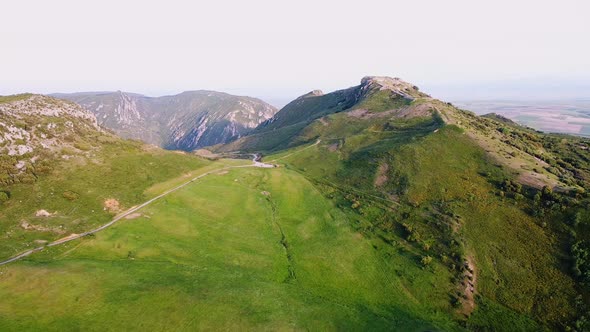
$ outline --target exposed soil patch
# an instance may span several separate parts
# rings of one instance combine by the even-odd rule
[[[463,314],[467,317],[474,311],[475,307],[475,298],[474,298],[476,291],[477,277],[474,260],[473,256],[469,255],[465,263],[465,270],[463,274],[463,282],[462,284],[463,290],[462,290],[465,297],[462,305],[461,312]]]
[[[137,212],[133,213],[132,213],[126,216],[125,215],[125,219],[130,220],[135,219],[142,216],[142,214]]]
[[[121,207],[119,201],[113,198],[108,198],[110,199],[106,199],[103,204],[104,206],[104,210],[109,212],[112,213],[117,213],[121,211]]]
[[[432,114],[434,111],[432,105],[428,104],[422,104],[418,105],[412,105],[407,107],[403,107],[386,111],[380,112],[372,112],[366,109],[356,109],[345,113],[351,117],[363,119],[378,118],[390,117],[403,118],[426,117],[432,116]]]
[[[327,147],[328,151],[333,152],[337,151],[339,146],[339,144],[337,143],[333,143],[335,144],[332,144]]]
[[[265,196],[270,196],[271,195],[270,192],[266,191],[262,191],[261,194]]]
[[[36,211],[35,216],[38,217],[51,217],[53,214],[43,209],[41,210]]]
[[[414,105],[407,107],[401,108],[397,114],[394,114],[398,117],[405,118],[424,117],[428,117],[432,115],[433,109],[432,105],[426,103],[424,104]]]
[[[399,111],[397,110],[393,110],[381,112],[372,112],[366,109],[356,109],[345,113],[349,116],[356,118],[364,119],[375,118],[386,117],[393,114],[393,113]]]
[[[380,187],[385,184],[388,179],[387,174],[387,172],[389,168],[388,164],[384,163],[383,163],[379,165],[376,176],[374,182],[374,186],[376,187]]]
[[[322,125],[327,126],[330,124],[323,118],[320,118],[318,119],[321,124],[322,122]]]

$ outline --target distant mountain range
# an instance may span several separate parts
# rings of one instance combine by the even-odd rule
[[[149,97],[139,94],[123,92],[86,92],[67,94],[53,94],[54,97],[73,101],[94,114],[99,124],[125,138],[138,139],[164,148],[190,151],[201,147],[228,142],[244,135],[275,114],[276,108],[256,98],[237,96],[219,92],[201,90],[184,92],[177,95],[158,97]]]

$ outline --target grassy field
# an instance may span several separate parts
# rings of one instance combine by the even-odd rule
[[[115,214],[142,202],[160,193],[155,190],[151,192],[143,192],[148,188],[157,183],[176,178],[181,174],[191,175],[191,171],[200,169],[212,163],[194,156],[150,148],[136,142],[120,141],[102,145],[92,158],[76,156],[69,160],[51,160],[51,172],[40,175],[34,183],[20,183],[2,188],[11,195],[8,201],[0,204],[0,258],[7,258],[27,249],[40,246],[41,241],[52,241],[70,234],[86,231],[110,221]],[[106,199],[116,199],[119,203],[118,209],[113,211],[105,210],[104,204]],[[44,209],[53,215],[50,217],[37,217],[36,212]],[[23,226],[28,224],[28,230]]]
[[[142,210],[139,218],[121,222],[95,236],[46,250],[17,263],[0,268],[0,330],[172,330],[214,329],[219,330],[368,330],[460,330],[448,314],[450,307],[445,297],[449,287],[450,274],[436,262],[425,271],[406,254],[391,255],[376,249],[377,243],[352,229],[348,215],[337,208],[300,174],[283,168],[265,169],[233,169],[208,176]]]

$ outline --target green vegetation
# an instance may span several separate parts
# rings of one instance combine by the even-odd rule
[[[25,93],[23,94],[12,95],[4,96],[0,96],[0,103],[7,103],[16,101],[23,100],[27,99],[33,95],[29,93]]]
[[[505,325],[527,326],[529,330],[538,330],[534,320],[547,327],[572,326],[581,310],[571,304],[577,295],[575,282],[560,257],[567,256],[567,238],[562,230],[551,230],[563,222],[562,208],[579,206],[565,195],[523,187],[515,181],[511,173],[489,162],[484,152],[456,126],[442,126],[438,119],[394,120],[382,125],[378,131],[370,120],[365,121],[364,130],[344,114],[336,114],[327,118],[329,126],[314,125],[305,130],[308,138],[321,137],[322,144],[284,159],[286,166],[297,170],[314,182],[324,195],[334,200],[341,209],[356,213],[355,226],[364,236],[383,240],[380,250],[400,247],[414,254],[416,265],[428,266],[432,260],[444,265],[453,276],[454,287],[448,288],[448,299],[462,308],[468,301],[460,288],[465,282],[466,260],[474,259],[478,277],[475,283],[477,304],[472,318],[466,318],[466,325],[477,330],[498,330],[493,323],[501,316]],[[534,214],[535,207],[546,212],[543,216]],[[541,197],[539,201],[534,200],[537,191]],[[348,121],[348,126],[338,125]]]
[[[372,112],[381,112],[399,108],[401,107],[410,105],[411,100],[405,98],[388,90],[382,90],[374,93],[371,98],[367,98],[357,105],[356,108],[361,109],[366,109]]]
[[[399,80],[364,79],[361,86],[324,95],[315,92],[298,98],[249,136],[214,150],[271,153],[264,160],[281,165],[277,169],[237,168],[220,170],[224,166],[249,164],[244,160],[207,161],[186,155],[147,149],[138,143],[113,139],[85,139],[71,133],[61,153],[73,156],[68,160],[46,158],[15,171],[17,161],[7,157],[1,160],[7,176],[0,192],[0,220],[10,220],[0,250],[13,253],[38,241],[83,231],[108,221],[114,213],[155,196],[201,173],[218,170],[140,210],[135,219],[123,220],[100,233],[45,250],[1,269],[0,330],[46,329],[183,330],[208,329],[286,330],[364,330],[585,331],[590,329],[590,140],[560,135],[545,135],[497,116],[481,117],[427,97]],[[42,208],[51,216],[34,216]],[[33,312],[40,318],[26,319]]]
[[[143,202],[155,194],[145,194],[145,190],[154,184],[175,177],[183,173],[200,168],[210,163],[197,157],[154,149],[145,149],[143,145],[137,142],[117,140],[116,142],[104,144],[94,152],[92,158],[75,156],[68,160],[46,159],[29,168],[24,175],[19,175],[17,182],[0,187],[0,192],[10,199],[0,205],[0,226],[3,231],[0,237],[0,258],[7,258],[29,248],[37,246],[34,242],[55,240],[73,233],[81,233],[108,222],[116,212],[126,209]],[[106,199],[118,200],[119,206],[111,211],[104,206]],[[49,218],[36,216],[37,210],[45,210],[52,214]],[[30,181],[24,181],[26,174],[30,174]],[[23,228],[24,222],[33,226]]]
[[[223,174],[210,175],[172,194],[141,211],[143,217],[123,221],[91,237],[48,249],[17,263],[1,267],[0,296],[4,299],[0,308],[0,330],[167,330],[223,329],[258,330],[262,329],[353,330],[460,330],[445,312],[450,308],[445,296],[450,274],[434,260],[426,273],[413,260],[412,255],[401,252],[392,256],[375,248],[379,243],[351,230],[349,216],[337,208],[297,172],[280,169],[235,169]],[[31,312],[35,313],[35,319],[29,319]]]

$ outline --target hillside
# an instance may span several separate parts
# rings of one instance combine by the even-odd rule
[[[247,133],[264,121],[273,116],[276,111],[274,107],[258,99],[231,95],[212,91],[190,91],[171,96],[151,97],[118,91],[112,92],[57,94],[53,96],[75,102],[96,115],[99,124],[112,130],[122,137],[136,139],[168,149],[175,149],[189,151],[205,146],[228,142]]]
[[[428,96],[413,85],[396,78],[365,77],[358,86],[325,94],[316,90],[293,101],[247,135],[226,144],[209,147],[218,157],[235,153],[263,153],[263,162],[279,167],[260,167],[248,160],[204,160],[185,154],[168,152],[115,137],[89,122],[87,150],[74,150],[79,157],[66,160],[58,153],[51,154],[59,163],[32,183],[8,183],[9,200],[0,205],[0,218],[8,229],[0,248],[6,257],[35,244],[106,223],[114,216],[105,203],[113,197],[127,209],[183,183],[188,184],[143,208],[133,219],[125,219],[100,232],[34,254],[0,268],[1,330],[218,330],[329,330],[502,331],[589,330],[590,240],[590,141],[585,138],[543,134],[495,115],[480,117]],[[51,214],[47,217],[34,214],[42,207]],[[195,174],[208,175],[187,183]]]
[[[351,225],[365,235],[382,242],[377,249],[390,258],[404,253],[422,265],[443,264],[453,276],[448,295],[458,317],[471,330],[506,330],[493,321],[511,322],[521,329],[562,328],[584,323],[586,292],[580,291],[585,279],[577,266],[586,266],[585,254],[588,248],[584,229],[590,221],[585,211],[588,203],[587,193],[590,183],[590,141],[577,137],[544,134],[495,116],[480,117],[425,95],[409,84],[393,78],[363,78],[359,86],[326,94],[314,93],[301,97],[284,108],[249,135],[224,146],[214,146],[211,150],[272,153],[265,160],[282,157],[286,167],[301,173],[340,208],[356,216]],[[291,146],[296,153],[280,151]]]
[[[383,77],[365,77],[358,86],[325,94],[321,91],[315,90],[296,99],[284,107],[274,116],[260,125],[247,136],[229,144],[214,148],[218,151],[246,150],[250,151],[272,151],[289,147],[298,144],[297,138],[304,128],[315,121],[323,122],[322,118],[331,114],[347,111],[355,111],[354,116],[362,118],[375,117],[382,118],[390,115],[393,108],[399,110],[398,116],[406,117],[412,116],[414,110],[420,114],[424,111],[421,106],[416,109],[411,104],[414,99],[426,96],[414,86],[400,80]],[[374,114],[368,114],[369,109]]]
[[[27,248],[32,248],[71,234],[86,231],[111,219],[113,215],[142,201],[149,196],[144,190],[154,184],[204,166],[210,162],[192,156],[164,151],[155,147],[122,139],[98,126],[95,116],[74,103],[45,96],[26,94],[16,96],[0,97],[0,230],[0,258],[7,258]]]

